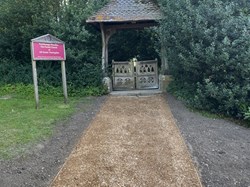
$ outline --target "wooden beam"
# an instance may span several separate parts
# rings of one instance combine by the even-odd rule
[[[102,36],[102,69],[104,77],[106,77],[108,72],[108,45],[110,37],[117,31],[114,29],[108,29],[105,27],[107,26],[102,23],[100,23],[100,25]]]
[[[103,75],[105,78],[106,74],[106,37],[105,33],[104,24],[102,23],[100,23],[100,26],[102,38],[102,69]]]
[[[105,28],[106,32],[105,30],[106,36],[106,57],[105,55],[106,59],[105,57],[106,63],[106,68],[108,68],[108,47],[109,41],[112,35],[116,33],[116,30],[115,29],[111,29],[107,30]],[[106,71],[108,71],[107,69]]]
[[[124,29],[142,29],[146,27],[148,27],[157,26],[158,24],[157,22],[154,22],[150,23],[125,23],[119,24],[109,25],[105,25],[105,28],[108,29],[113,29],[117,30]]]

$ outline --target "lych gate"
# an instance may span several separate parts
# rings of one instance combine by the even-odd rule
[[[107,77],[108,65],[108,43],[111,36],[119,30],[128,29],[142,29],[146,27],[157,26],[157,21],[161,20],[161,14],[160,10],[158,6],[154,0],[112,0],[94,15],[89,18],[86,22],[92,24],[101,30],[102,36],[102,70],[105,77]],[[148,61],[120,62],[112,61],[112,70],[113,90],[146,89],[158,88],[158,69],[157,60],[152,60]],[[167,67],[167,63],[162,57],[161,62],[162,66],[161,69],[163,73]]]

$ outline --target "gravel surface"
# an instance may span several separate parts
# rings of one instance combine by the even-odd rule
[[[42,141],[33,148],[24,156],[14,159],[7,161],[0,160],[0,187],[45,187],[49,185],[51,181],[59,171],[60,166],[64,163],[65,159],[70,153],[75,146],[77,142],[81,136],[83,131],[87,128],[90,122],[99,110],[101,105],[105,99],[105,97],[100,97],[96,98],[90,97],[88,104],[84,103],[79,103],[77,113],[72,116],[68,119],[57,124],[54,135],[51,139]]]
[[[192,154],[193,158],[199,169],[204,187],[205,186],[210,187],[250,187],[250,128],[246,128],[235,124],[229,121],[221,119],[213,119],[205,117],[198,113],[194,113],[185,107],[181,102],[176,100],[173,96],[167,94],[167,101],[176,120],[177,124],[183,135],[190,152]]]
[[[178,129],[168,106],[164,98],[160,94],[148,97],[114,97],[110,96],[104,104],[99,112],[81,138],[79,142],[67,160],[62,169],[50,187],[55,187],[68,186],[72,187],[79,186],[91,186],[116,187],[120,186],[135,187],[171,187],[201,187],[200,180],[183,139]]]

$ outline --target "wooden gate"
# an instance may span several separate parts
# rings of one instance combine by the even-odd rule
[[[113,61],[112,63],[113,75],[113,89],[116,90],[124,90],[145,89],[156,89],[159,87],[158,82],[158,65],[157,60],[149,60],[147,61],[143,61],[127,62],[129,61],[119,62]]]

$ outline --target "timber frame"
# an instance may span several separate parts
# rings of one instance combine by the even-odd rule
[[[91,24],[98,28],[101,32],[102,38],[102,69],[104,77],[108,76],[107,75],[108,63],[108,45],[110,37],[114,34],[119,30],[130,29],[143,29],[147,27],[157,26],[159,21],[162,16],[159,6],[155,2],[154,0],[109,0],[111,1],[94,15],[88,18],[86,22]],[[167,62],[162,55],[162,72],[164,72],[167,67]],[[165,49],[162,49],[163,54],[164,53]]]

